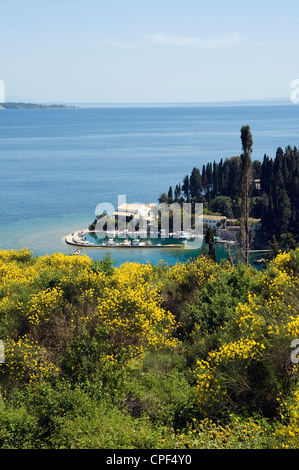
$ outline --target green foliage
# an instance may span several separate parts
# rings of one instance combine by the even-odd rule
[[[99,271],[104,273],[110,276],[113,272],[114,266],[114,261],[111,256],[111,252],[108,252],[105,256],[103,260],[99,261],[94,259],[91,265],[91,269],[95,271]]]
[[[278,254],[280,250],[278,241],[277,240],[275,235],[274,234],[271,240],[269,240],[270,249],[267,255],[268,260],[272,260],[275,259]]]
[[[124,359],[121,349],[118,353],[115,360],[112,364],[106,361],[107,354],[111,351],[109,340],[109,332],[107,328],[96,326],[92,332],[84,328],[81,334],[77,335],[72,344],[66,351],[60,363],[62,377],[72,384],[81,388],[90,394],[100,397],[109,396],[111,400],[118,398],[121,391],[124,378],[123,365]]]
[[[0,436],[1,448],[16,449],[32,448],[55,449],[90,449],[113,448],[153,448],[160,445],[161,431],[153,428],[148,418],[134,419],[125,411],[118,408],[103,400],[97,401],[79,388],[70,388],[68,384],[62,382],[54,386],[42,384],[24,393],[16,395],[10,406],[1,406],[0,411],[0,419],[1,427]],[[21,401],[23,405],[17,405]]]
[[[244,265],[240,265],[231,271],[220,271],[215,280],[208,282],[202,290],[198,291],[193,301],[188,305],[187,310],[189,321],[189,328],[196,324],[200,326],[202,330],[210,334],[225,324],[234,312],[234,308],[241,302],[246,302],[249,290],[254,292],[255,288],[257,282],[252,269],[248,269]]]
[[[213,212],[220,214],[228,218],[232,218],[233,213],[232,206],[232,201],[230,197],[226,196],[217,196],[212,200],[211,204],[211,208]]]
[[[5,405],[3,400],[1,400],[0,409],[0,449],[30,449],[36,447],[42,446],[42,443],[39,439],[39,426],[36,418],[28,413],[24,404],[20,405],[15,405],[11,404],[7,406]]]
[[[214,237],[213,231],[211,227],[209,227],[206,233],[205,238],[205,242],[209,247],[208,255],[210,258],[212,260],[216,262],[217,262],[216,254],[216,250],[215,246]]]
[[[162,375],[162,374],[156,371],[148,371],[142,372],[138,371],[129,376],[129,380],[125,386],[125,395],[126,393],[125,405],[128,411],[135,417],[140,417],[145,415],[149,416],[153,423],[160,426],[171,426],[177,428],[184,426],[188,420],[190,420],[194,414],[196,403],[193,391],[184,374],[175,370]]]
[[[149,416],[151,421],[157,426],[168,426],[176,428],[182,428],[187,424],[196,412],[196,403],[192,385],[186,372],[186,365],[185,360],[182,354],[165,351],[159,354],[148,353],[145,357],[142,366],[133,363],[128,369],[126,380],[124,384],[125,408],[135,417]]]
[[[204,256],[171,266],[162,262],[157,265],[128,263],[116,268],[109,256],[101,262],[93,262],[86,256],[74,257],[60,254],[33,258],[28,251],[0,251],[0,330],[5,346],[5,363],[0,365],[0,449],[36,449],[165,448],[298,448],[299,414],[298,368],[290,359],[292,340],[299,337],[299,280],[299,249],[284,253],[279,252],[261,272],[240,264],[234,267],[226,263],[218,264]],[[286,243],[292,244],[292,239],[286,236]]]
[[[280,247],[284,249],[293,249],[299,241],[299,153],[297,148],[286,147],[285,152],[279,146],[273,159],[265,155],[262,163],[255,160],[251,162],[251,157],[253,141],[249,126],[242,126],[241,131],[241,139],[243,152],[240,156],[227,158],[223,161],[204,164],[201,169],[194,167],[189,175],[184,176],[180,194],[184,197],[176,198],[179,202],[204,202],[204,213],[218,212],[229,218],[239,219],[248,217],[261,219],[263,230],[256,242],[264,246],[275,234],[278,240],[282,237]],[[294,238],[286,247],[286,240],[282,239],[286,233]],[[168,202],[167,195],[163,193],[163,202]]]

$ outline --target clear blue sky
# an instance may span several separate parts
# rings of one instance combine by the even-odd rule
[[[0,53],[0,78],[5,82],[6,100],[15,99],[38,102],[62,102],[71,103],[182,102],[229,101],[286,97],[290,95],[290,82],[299,77],[298,23],[299,17],[299,0],[253,0],[245,2],[234,0],[46,0],[1,0]]]

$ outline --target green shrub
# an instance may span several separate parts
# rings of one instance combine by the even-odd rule
[[[5,405],[3,401],[1,401],[0,406],[0,449],[25,449],[42,446],[43,444],[39,439],[39,426],[36,418],[28,413],[24,404],[18,405]]]
[[[185,424],[193,416],[194,408],[196,405],[192,388],[184,375],[175,371],[162,375],[156,372],[148,371],[150,372],[141,372],[130,377],[125,386],[125,405],[127,410],[135,417],[140,417],[145,415],[150,417],[151,421],[157,425],[164,426],[180,427]]]
[[[210,334],[219,329],[230,317],[234,313],[234,309],[238,303],[247,301],[249,291],[254,292],[257,284],[256,277],[253,270],[242,265],[240,265],[234,269],[229,271],[224,270],[219,272],[215,279],[211,280],[204,286],[202,290],[197,291],[196,295],[193,301],[187,305],[186,312],[188,319],[188,329],[191,330],[195,324],[199,325],[206,333]]]

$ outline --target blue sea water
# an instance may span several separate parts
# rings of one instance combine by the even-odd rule
[[[203,164],[241,154],[240,127],[249,124],[253,135],[253,158],[262,161],[264,154],[274,157],[278,147],[299,146],[299,105],[288,104],[280,105],[259,104],[239,106],[195,106],[83,107],[79,109],[40,109],[6,110],[0,111],[0,162],[1,174],[0,197],[0,249],[29,247],[37,256],[55,252],[73,252],[72,247],[65,245],[64,236],[72,232],[86,227],[94,220],[96,205],[107,201],[117,208],[118,195],[125,195],[128,202],[156,203],[159,195],[183,180],[184,175],[191,173],[194,166],[201,168]],[[190,253],[167,250],[118,250],[111,252],[116,264],[126,261],[155,262],[162,258],[170,264],[189,257]],[[86,253],[94,259],[103,259],[106,250],[87,249]]]

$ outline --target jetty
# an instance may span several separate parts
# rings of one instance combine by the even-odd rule
[[[88,233],[95,233],[94,231],[86,230],[81,231],[71,233],[65,237],[65,242],[70,245],[80,248],[92,248],[111,249],[109,248],[118,249],[132,249],[136,248],[149,249],[180,249],[184,248],[184,244],[153,244],[148,240],[145,241],[141,240],[133,239],[132,241],[125,239],[119,242],[115,242],[111,237],[108,241],[103,241],[100,245],[93,242],[86,240],[85,235]]]

